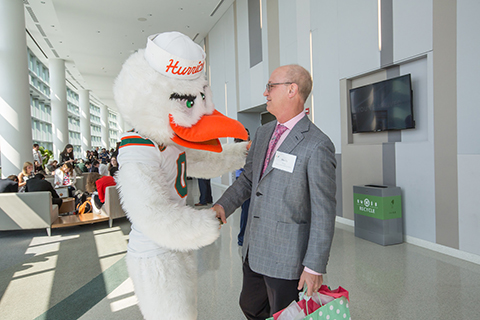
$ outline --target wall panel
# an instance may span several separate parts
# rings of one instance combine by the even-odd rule
[[[377,0],[337,0],[338,10],[338,14],[336,18],[338,19],[338,48],[339,60],[338,65],[340,78],[348,78],[374,70],[378,69],[380,65],[380,55],[378,45]]]
[[[478,18],[478,12],[480,12],[480,2],[476,0],[457,1],[457,130],[458,152],[458,193],[460,250],[480,255],[480,232],[480,211],[477,200],[480,187],[480,141],[478,132],[480,117],[479,103],[480,99],[480,90],[478,90],[478,76],[480,72],[480,64],[478,60],[480,53],[480,43],[478,39],[478,31],[480,27],[480,22]]]
[[[478,90],[478,77],[480,73],[480,65],[479,61],[480,53],[480,43],[478,35],[478,30],[480,30],[480,20],[477,18],[480,11],[480,1],[474,0],[463,0],[457,2],[457,110],[458,132],[458,154],[480,154],[480,139],[472,139],[472,136],[478,136],[480,116],[480,108],[478,107],[480,99],[480,90]]]
[[[399,61],[433,50],[432,37],[432,0],[393,0],[393,19],[394,61]]]
[[[460,250],[480,255],[480,231],[480,210],[478,205],[478,201],[480,186],[480,155],[458,155],[458,165],[459,219]]]

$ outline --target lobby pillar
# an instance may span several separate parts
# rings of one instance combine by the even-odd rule
[[[28,64],[28,59],[26,41],[24,10],[23,1],[0,0],[0,125],[0,158],[3,177],[13,174],[17,175],[21,171],[25,160],[33,163],[32,146],[32,137]]]
[[[49,63],[51,98],[52,127],[53,141],[53,153],[55,159],[59,160],[59,155],[69,142],[68,120],[66,86],[65,67],[65,61],[61,59],[49,59]]]
[[[123,119],[123,118],[120,113],[119,113],[117,117],[118,123],[119,137],[126,131],[127,131],[125,127],[125,123]]]
[[[80,115],[81,140],[81,147],[82,157],[86,157],[86,151],[92,149],[91,140],[91,136],[90,113],[90,94],[89,90],[80,90],[79,93]]]
[[[108,149],[109,149],[109,116],[108,107],[104,105],[104,106],[99,107],[101,108],[101,133],[102,147]]]

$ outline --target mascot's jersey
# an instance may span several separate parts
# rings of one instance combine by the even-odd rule
[[[186,166],[186,157],[184,149],[174,146],[160,146],[153,141],[145,138],[139,134],[134,132],[127,132],[122,135],[119,148],[118,161],[121,167],[129,163],[142,164],[152,167],[150,174],[162,178],[161,184],[166,186],[169,190],[170,202],[174,202],[181,206],[185,206],[187,195]],[[129,238],[128,251],[132,254],[138,255],[143,257],[154,256],[165,251],[165,249],[158,246],[146,237],[132,224],[132,229]]]

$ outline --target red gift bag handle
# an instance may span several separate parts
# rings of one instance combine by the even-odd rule
[[[319,290],[318,292],[321,294],[327,295],[335,298],[335,299],[339,298],[343,296],[344,297],[349,301],[349,292],[345,289],[340,286],[336,289],[335,290],[331,290],[327,285],[322,285]]]

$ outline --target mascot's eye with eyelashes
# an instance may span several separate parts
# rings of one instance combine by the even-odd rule
[[[189,109],[193,107],[195,103],[196,96],[192,95],[181,95],[176,93],[174,93],[170,95],[170,100],[175,100],[182,101],[185,105]],[[204,99],[203,93],[202,95],[203,99]]]

